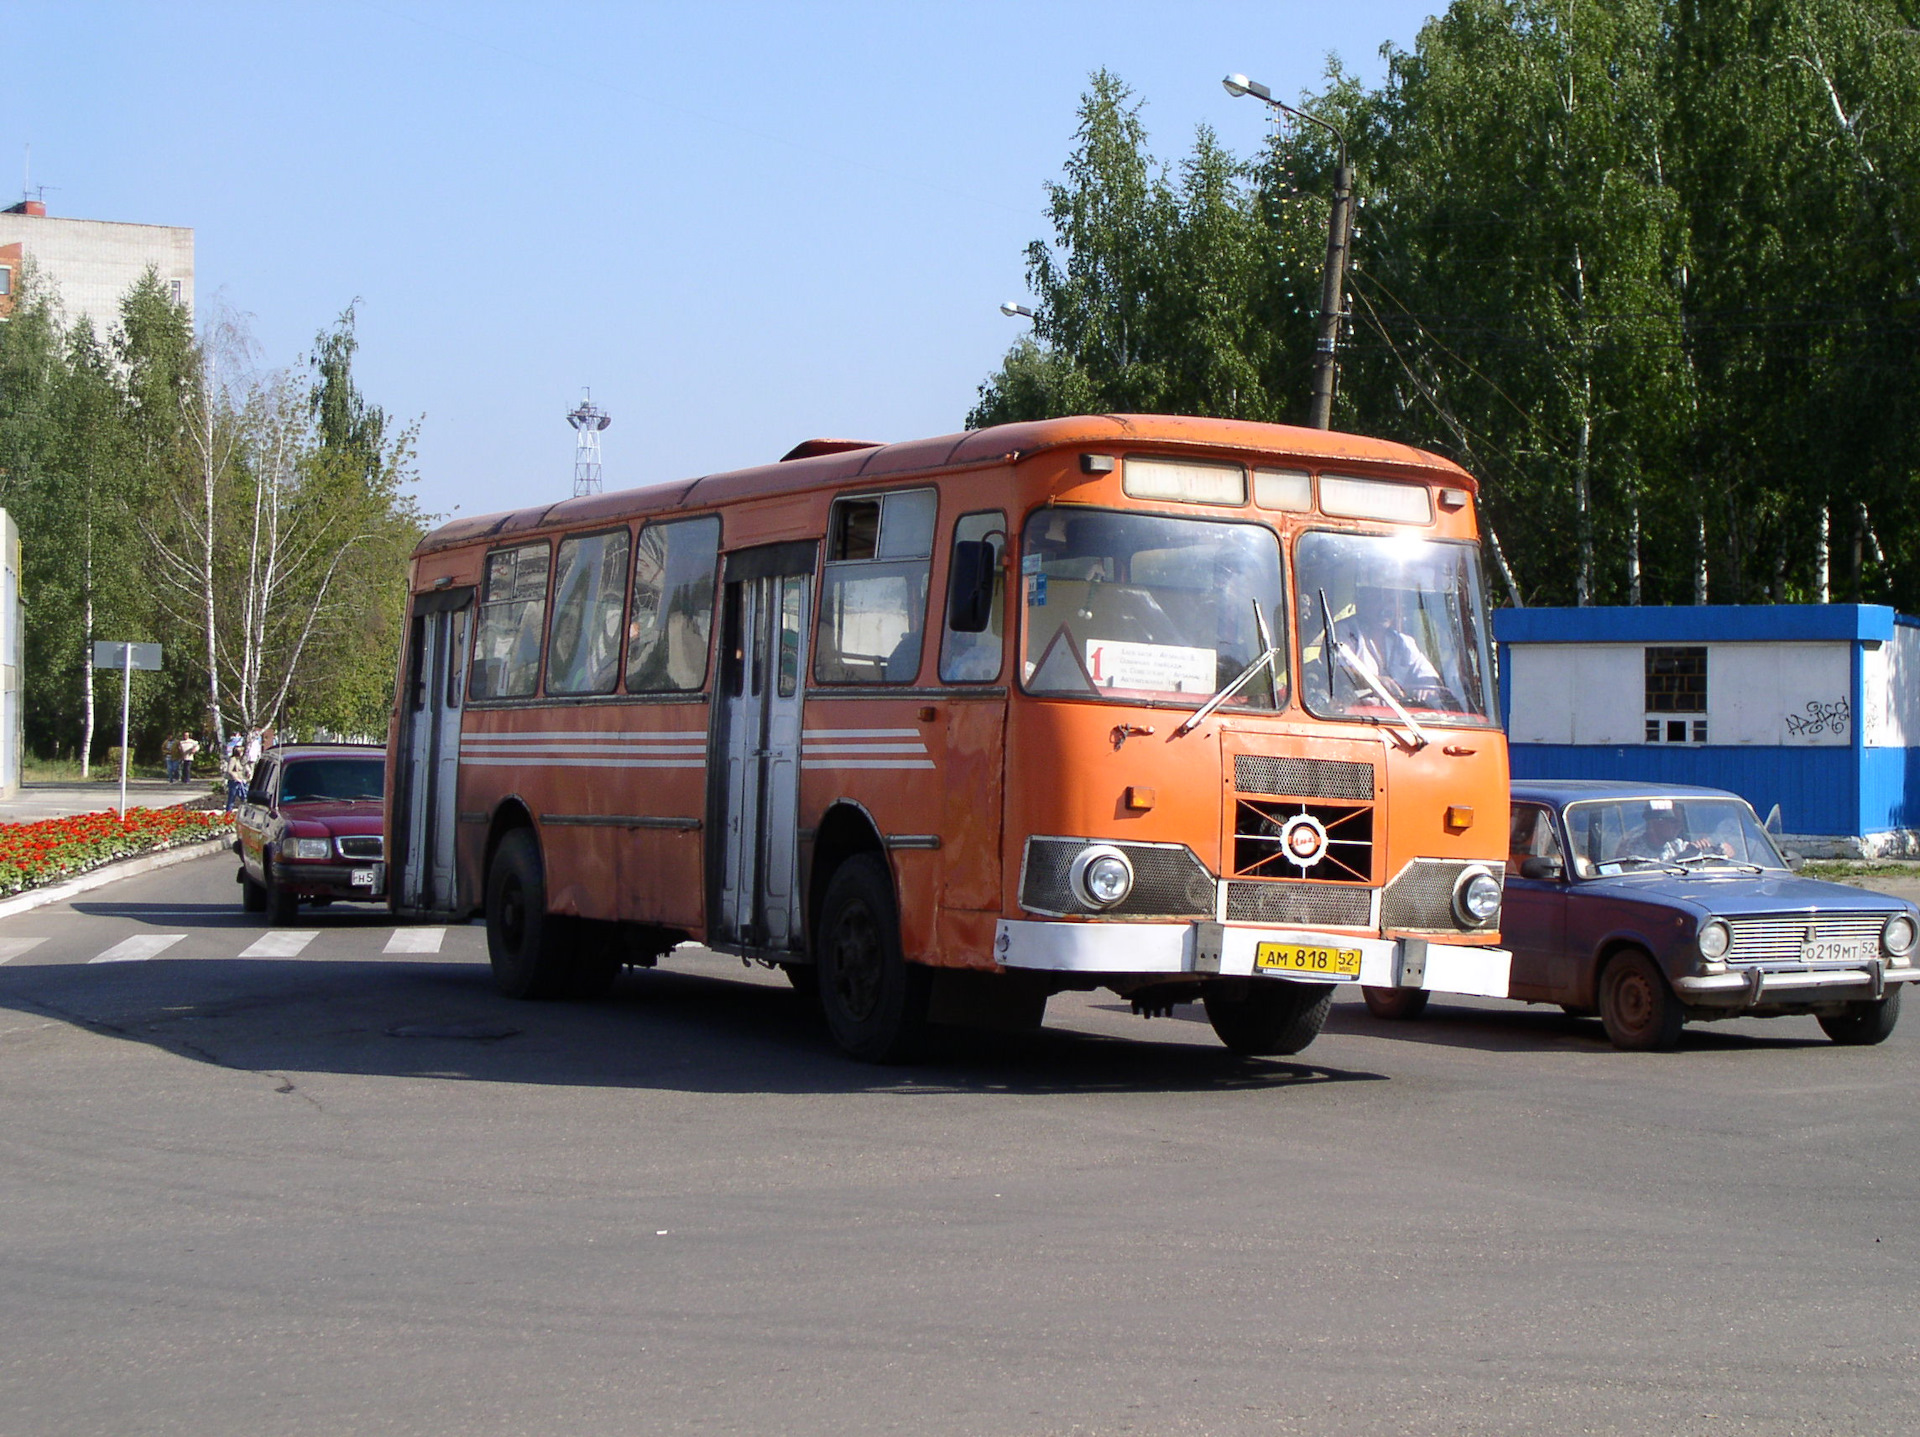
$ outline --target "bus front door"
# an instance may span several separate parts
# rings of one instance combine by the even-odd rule
[[[410,634],[409,691],[401,735],[396,790],[390,797],[395,851],[389,856],[395,906],[403,912],[452,912],[457,903],[455,872],[456,799],[463,690],[472,590],[421,595],[415,602]]]
[[[802,949],[797,846],[799,763],[803,680],[812,576],[812,547],[781,545],[781,553],[731,556],[723,597],[723,667],[715,740],[720,763],[711,767],[709,878],[711,927],[717,942],[785,953]],[[736,579],[736,569],[792,568],[804,556],[805,573],[777,572]],[[736,559],[759,555],[758,563],[736,564]]]

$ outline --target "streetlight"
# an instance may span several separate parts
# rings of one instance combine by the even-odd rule
[[[1009,317],[1023,317],[1031,321],[1037,322],[1037,316],[1034,311],[1024,305],[1011,301],[1003,302],[999,307],[1002,314]]]
[[[1318,126],[1332,134],[1339,145],[1326,260],[1323,273],[1322,305],[1316,340],[1310,424],[1319,429],[1329,429],[1335,378],[1335,356],[1340,318],[1344,308],[1343,283],[1349,241],[1352,180],[1344,134],[1331,123],[1276,100],[1268,87],[1240,74],[1230,74],[1221,81],[1228,94],[1236,97],[1249,95],[1286,114]]]

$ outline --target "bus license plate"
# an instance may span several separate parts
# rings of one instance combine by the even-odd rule
[[[1261,942],[1256,945],[1254,964],[1256,971],[1297,972],[1332,978],[1356,979],[1360,973],[1362,954],[1360,950],[1325,946],[1289,943]]]
[[[1832,962],[1867,963],[1879,955],[1879,945],[1876,939],[1850,941],[1828,940],[1812,940],[1802,942],[1799,959],[1803,962]]]
[[[352,886],[372,888],[375,882],[375,871],[371,868],[355,868],[350,871],[350,882]]]

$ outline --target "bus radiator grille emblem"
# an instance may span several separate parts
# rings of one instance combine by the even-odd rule
[[[1237,798],[1232,850],[1234,877],[1280,879],[1310,878],[1321,881],[1368,883],[1373,869],[1373,809],[1371,805],[1246,798]]]

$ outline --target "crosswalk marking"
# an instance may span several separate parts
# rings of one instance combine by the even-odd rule
[[[383,950],[387,953],[439,953],[446,930],[442,926],[396,929]]]
[[[91,959],[90,963],[137,961],[152,959],[187,936],[184,932],[167,934],[142,934],[124,939]]]
[[[318,934],[315,930],[284,930],[267,933],[240,954],[240,958],[290,958],[299,956]]]
[[[43,936],[33,938],[16,938],[0,939],[0,964],[3,964],[25,953],[46,940]]]

